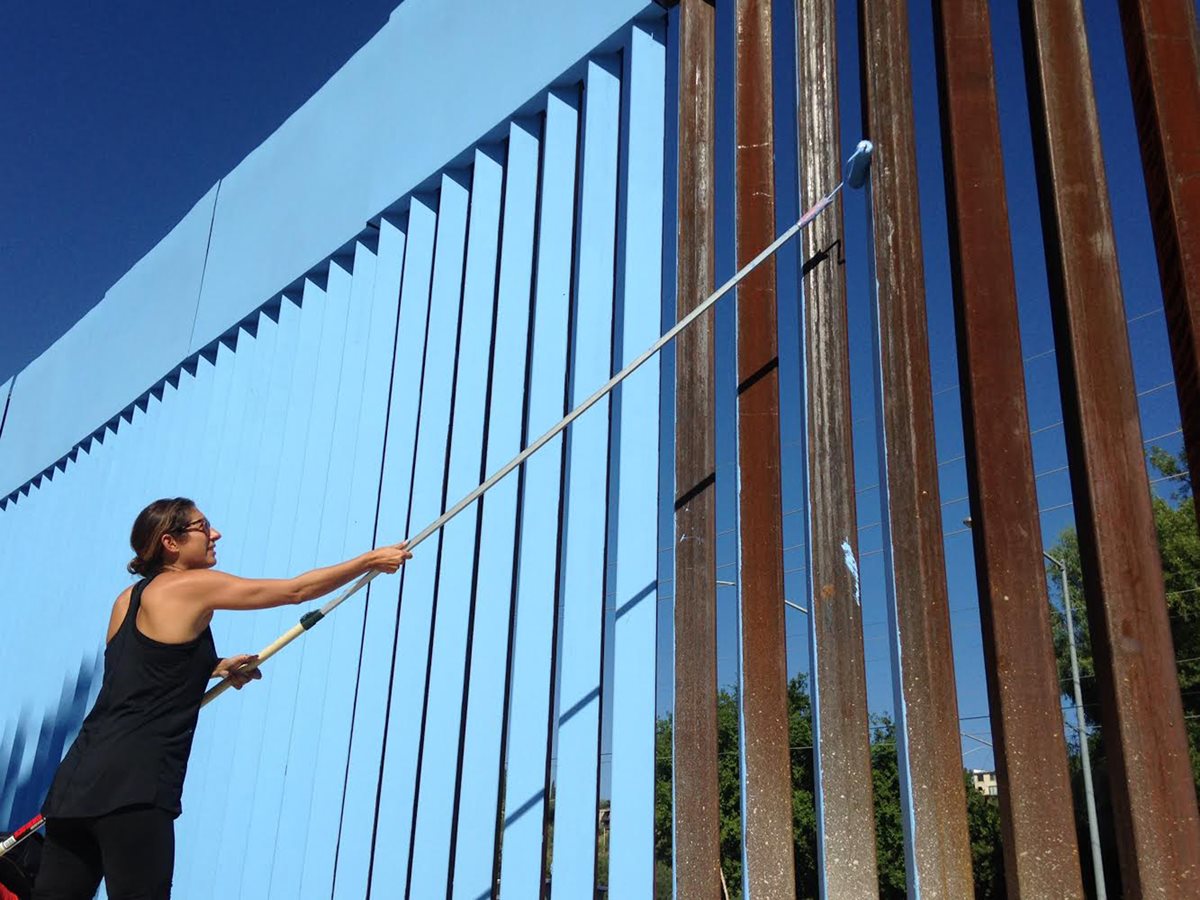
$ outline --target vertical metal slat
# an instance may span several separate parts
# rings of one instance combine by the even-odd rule
[[[715,582],[716,532],[714,351],[713,338],[714,316],[710,312],[679,335],[675,348],[675,574],[674,635],[676,651],[673,714],[673,760],[674,872],[676,896],[710,900],[721,899],[717,751],[716,587]],[[715,14],[709,0],[681,0],[679,16],[680,64],[678,110],[678,214],[677,318],[682,318],[713,290],[714,278],[714,136]]]
[[[738,436],[742,674],[741,683],[745,886],[752,898],[791,898],[795,891],[794,876],[783,588],[778,365],[776,326],[775,263],[770,259],[745,278],[737,292]],[[774,238],[774,194],[771,10],[770,0],[739,0],[736,7],[735,91],[737,263],[742,267]]]
[[[1083,13],[1081,0],[1021,0],[1020,10],[1043,230],[1081,556],[1111,777],[1110,787],[1126,896],[1184,896],[1200,882],[1200,824],[1193,792],[1179,788],[1190,783],[1191,773],[1143,449]]]
[[[840,198],[801,234],[803,318],[801,340],[803,344],[808,501],[806,539],[813,675],[816,794],[822,895],[829,897],[876,897],[878,892],[870,745],[859,576],[845,272],[842,260],[843,230],[842,206]],[[835,1],[801,0],[796,5],[799,171],[801,208],[809,206],[841,180]]]
[[[1001,146],[989,15],[986,0],[939,0],[934,5],[950,245],[971,512],[1003,836],[1006,883],[1021,896],[1083,897],[1080,869],[1043,564]]]
[[[877,287],[878,401],[881,407],[881,501],[892,635],[897,697],[896,705],[902,805],[909,895],[915,897],[962,898],[974,891],[966,817],[953,657],[948,607],[931,394],[912,97],[912,79],[906,5],[898,2],[859,2],[865,131],[878,148],[872,170],[874,258]]]

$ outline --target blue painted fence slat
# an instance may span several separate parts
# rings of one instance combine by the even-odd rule
[[[378,523],[389,534],[400,534],[406,513],[414,435],[406,420],[392,419],[388,409],[390,397],[394,415],[404,403],[416,403],[404,380],[412,375],[399,355],[402,335],[420,330],[422,341],[427,303],[401,306],[401,283],[405,271],[406,233],[401,226],[386,218],[381,221],[375,273],[371,295],[371,328],[360,422],[360,457],[356,464],[347,543],[358,538],[370,545]],[[383,727],[383,699],[386,695],[399,579],[377,579],[364,596],[357,634],[352,627],[350,637],[357,664],[354,691],[345,726],[350,739],[335,842],[333,896],[361,898],[366,895]],[[414,256],[419,253],[421,233],[427,233],[426,258],[432,248],[432,212],[414,203]],[[419,354],[407,363],[419,379],[421,360]],[[420,327],[409,327],[418,305]],[[384,437],[391,469],[384,466]],[[401,466],[399,455],[408,460]]]
[[[293,575],[293,543],[300,530],[308,525],[300,497],[313,464],[306,461],[315,371],[313,363],[319,353],[322,318],[318,296],[321,290],[307,280],[303,289],[303,304],[298,306],[294,299],[286,296],[281,311],[281,340],[284,327],[297,329],[295,340],[280,341],[279,347],[289,352],[280,361],[291,370],[278,466],[278,477],[262,570],[277,578]],[[255,772],[248,791],[247,825],[242,856],[241,890],[265,895],[268,886],[284,773],[282,751],[291,717],[289,685],[293,685],[299,661],[295,656],[281,653],[256,691],[244,699],[254,703],[261,731],[256,752],[241,761]],[[295,620],[295,609],[284,607],[256,614],[261,631],[256,630],[255,647],[265,646]]]
[[[339,561],[342,521],[337,520],[348,482],[345,445],[354,432],[338,429],[340,390],[352,276],[337,259],[330,262],[326,288],[322,301],[323,325],[313,401],[313,418],[308,436],[309,450],[317,460],[311,500],[315,516],[298,526],[306,529],[308,539],[293,564],[293,572]],[[292,704],[292,719],[289,739],[283,750],[286,769],[269,896],[293,899],[301,895],[300,883],[307,836],[307,824],[316,760],[318,736],[331,629],[311,631],[292,654],[299,663]],[[339,538],[336,552],[323,545],[332,536]]]
[[[283,299],[274,319],[260,314],[259,341],[272,341],[271,366],[260,423],[261,439],[257,459],[246,462],[251,472],[249,510],[252,520],[237,541],[240,550],[236,573],[248,578],[268,575],[272,538],[284,524],[275,515],[278,490],[291,490],[284,474],[290,462],[289,448],[285,447],[300,311],[291,300]],[[214,896],[228,896],[240,890],[246,840],[250,824],[254,786],[263,738],[262,723],[270,696],[266,681],[238,697],[239,712],[247,726],[235,735],[232,746],[232,758],[242,761],[228,772],[226,820],[219,837],[215,866]],[[270,610],[245,614],[244,651],[256,652],[276,636],[269,633],[277,618]],[[275,674],[268,669],[265,678],[273,678]],[[280,575],[280,567],[269,574]]]
[[[620,388],[619,506],[617,528],[613,690],[612,791],[609,896],[634,899],[654,895],[654,774],[657,553],[659,363],[655,359],[630,377]],[[657,337],[661,310],[665,51],[660,33],[634,27],[627,58],[626,79],[628,94],[628,165],[624,199],[624,255],[620,286],[623,318],[623,365]]]
[[[403,569],[398,577],[375,579],[369,590],[347,786],[334,896],[360,900],[368,895],[380,811],[379,798],[384,740],[400,592],[407,574]],[[376,545],[402,540],[408,527],[425,338],[429,309],[429,296],[437,218],[430,204],[414,197],[409,204],[406,248],[401,253],[403,265],[385,453],[379,497]],[[391,265],[381,256],[380,266]],[[381,255],[385,236],[381,233]]]
[[[606,507],[608,490],[610,398],[604,398],[570,426],[567,435],[566,517],[564,534],[560,658],[560,680],[558,684],[552,898],[592,896],[595,890],[602,649],[605,593]],[[619,75],[592,61],[586,71],[579,207],[577,217],[574,327],[570,407],[575,408],[611,376],[618,148],[621,89]]]
[[[557,584],[564,438],[560,434],[524,464],[516,611],[510,669],[502,841],[501,896],[509,899],[539,895],[543,878],[543,833],[547,796],[550,700]],[[530,375],[527,391],[528,435],[539,435],[564,416],[569,319],[578,122],[578,91],[550,93],[545,116]]]
[[[423,739],[417,813],[412,852],[411,897],[444,895],[449,880],[451,840],[455,811],[453,801],[459,768],[458,753],[463,707],[464,670],[470,602],[476,564],[478,505],[463,511],[443,529],[430,660],[429,686],[423,713]],[[474,156],[466,262],[462,283],[462,322],[456,356],[452,441],[447,478],[447,502],[453,502],[476,487],[482,480],[485,417],[495,298],[502,171],[500,164],[479,150]]]
[[[322,534],[321,559],[345,558],[365,551],[371,546],[394,333],[398,286],[390,298],[388,322],[379,321],[379,335],[372,334],[377,256],[360,241],[355,245],[351,294],[334,440],[344,440],[347,452],[330,466],[345,470],[342,494],[330,494]],[[301,881],[301,895],[328,898],[332,890],[339,823],[351,729],[354,696],[365,596],[339,609],[338,614],[320,626],[330,632],[321,671],[324,700],[320,714],[315,780],[306,825],[306,843]],[[369,473],[368,492],[361,490],[364,470]]]
[[[432,608],[434,603],[440,535],[436,535],[420,547],[420,558],[407,565],[402,589],[392,681],[372,881],[372,896],[405,896],[418,777],[421,713],[426,688]],[[442,176],[425,349],[425,371],[420,383],[420,405],[409,532],[430,523],[443,511],[453,383],[455,346],[457,342],[469,194],[465,187],[452,177]]]
[[[518,476],[513,475],[497,484],[483,499],[466,713],[462,754],[462,777],[457,804],[458,826],[453,878],[453,895],[456,900],[473,900],[490,895],[495,869],[503,715],[514,577]],[[538,136],[523,125],[511,125],[508,136],[491,393],[488,415],[487,472],[493,472],[521,451],[530,303],[539,152]]]

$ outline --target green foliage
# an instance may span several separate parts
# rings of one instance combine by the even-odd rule
[[[673,815],[672,772],[672,719],[669,715],[657,720],[655,743],[655,804],[654,808],[655,828],[655,859],[669,863],[672,855],[673,839],[672,827]]]
[[[871,749],[873,790],[876,820],[877,868],[881,900],[902,900],[906,895],[906,879],[899,774],[894,722],[887,716],[872,717],[872,736]]]
[[[718,735],[718,774],[719,834],[722,870],[732,898],[740,898],[742,894],[741,812],[740,808],[739,751],[738,698],[736,693],[723,690],[718,693],[717,719]]]
[[[811,706],[805,676],[799,675],[788,684],[790,746],[792,770],[792,798],[797,897],[816,898],[818,884]],[[904,850],[894,723],[884,716],[873,721],[871,756],[875,807],[880,896],[886,900],[900,900],[906,896]],[[742,898],[741,823],[738,742],[738,701],[736,692],[722,690],[718,696],[718,766],[719,820],[721,863],[731,900]],[[999,840],[999,815],[995,800],[968,789],[968,815],[976,877],[976,896],[982,898],[1004,897],[1003,865]],[[659,720],[656,738],[657,763],[656,806],[656,897],[670,897],[671,821],[671,719]]]
[[[815,808],[815,775],[813,757],[812,713],[806,680],[803,675],[798,675],[788,683],[789,721],[789,740],[791,768],[794,856],[796,872],[797,893],[798,897],[816,897],[818,892],[817,823]]]
[[[1000,820],[998,798],[984,795],[972,787],[969,775],[964,775],[967,801],[968,829],[970,838],[975,887],[976,900],[997,900],[1006,896]]]
[[[1200,798],[1200,538],[1189,481],[1181,475],[1187,470],[1185,460],[1155,446],[1148,453],[1150,465],[1163,476],[1179,479],[1172,493],[1173,503],[1157,495],[1153,499],[1153,512],[1165,582],[1167,606],[1184,709],[1192,773]],[[1099,696],[1090,642],[1078,538],[1074,528],[1066,528],[1048,554],[1065,563],[1085,714],[1089,726],[1099,726]],[[1059,601],[1052,614],[1055,650],[1063,694],[1068,702],[1074,702],[1065,614],[1060,610],[1062,599],[1061,570],[1048,564],[1047,573],[1052,595]],[[1102,748],[1093,766],[1100,768],[1103,762]],[[1079,735],[1072,735],[1077,746]]]

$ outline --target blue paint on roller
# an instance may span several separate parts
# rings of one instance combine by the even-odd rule
[[[872,143],[867,140],[861,140],[857,145],[855,151],[846,163],[845,176],[845,183],[852,188],[859,189],[863,187],[869,176],[871,158],[874,148]]]

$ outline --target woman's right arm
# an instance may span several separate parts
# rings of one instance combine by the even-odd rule
[[[243,610],[264,609],[303,603],[326,595],[370,571],[393,573],[412,555],[402,544],[374,549],[339,564],[311,570],[289,579],[247,579],[214,570],[192,570],[179,575],[171,586],[171,591],[181,599],[195,602],[208,609]]]

